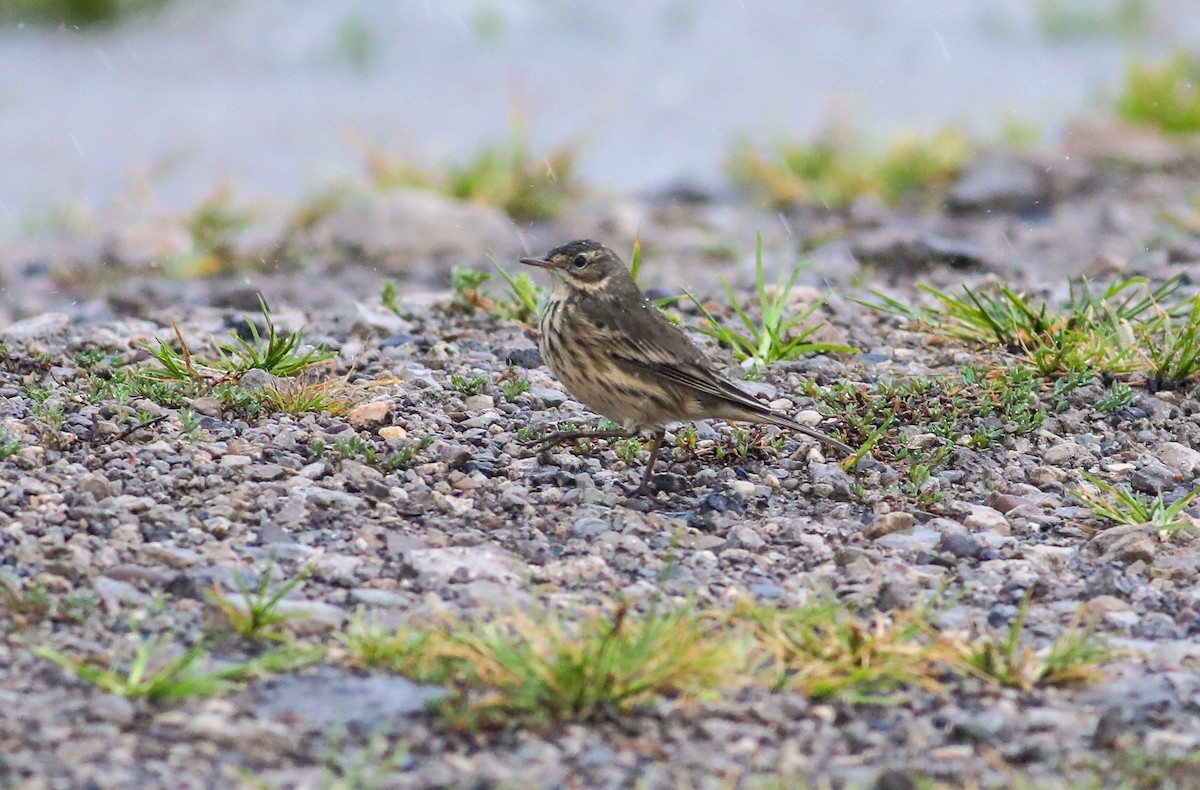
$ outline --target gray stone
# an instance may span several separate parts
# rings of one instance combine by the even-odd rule
[[[1038,174],[1031,166],[1012,158],[991,157],[983,159],[967,166],[947,196],[948,207],[956,211],[989,211],[1020,212],[1046,206],[1050,196]]]
[[[1101,531],[1080,547],[1080,553],[1084,558],[1097,562],[1124,562],[1128,563],[1140,560],[1147,562],[1153,561],[1158,541],[1158,530],[1152,525],[1120,525]]]
[[[911,530],[914,524],[914,518],[911,513],[896,511],[877,516],[864,527],[863,532],[864,537],[871,540],[876,540],[886,535]]]
[[[32,342],[43,342],[49,339],[62,334],[70,324],[70,317],[63,313],[50,312],[35,316],[15,322],[0,330],[0,341],[14,345],[21,345]]]
[[[853,481],[847,473],[837,464],[811,462],[809,466],[809,472],[814,488],[814,493],[823,494],[827,497],[839,501],[850,500]],[[820,488],[825,490],[819,492]]]
[[[970,559],[979,557],[982,547],[979,542],[973,535],[963,532],[944,532],[936,547],[938,551],[947,552],[961,559]]]
[[[397,717],[422,713],[430,702],[443,696],[446,692],[438,687],[417,684],[399,676],[379,674],[362,677],[353,675],[336,668],[324,666],[312,671],[269,678],[254,684],[249,688],[256,698],[256,710],[264,715],[287,719],[302,718],[322,728],[337,725],[352,727],[365,732],[393,726]]]
[[[495,402],[492,396],[484,394],[471,395],[463,401],[463,410],[467,412],[472,413],[493,409],[495,406]]]
[[[593,517],[584,517],[575,521],[569,529],[570,536],[574,538],[579,538],[588,541],[594,540],[597,537],[610,529],[610,524],[606,521]]]
[[[502,211],[482,204],[454,200],[426,190],[403,189],[391,192],[363,195],[329,217],[320,227],[336,248],[348,250],[389,272],[411,274],[415,261],[441,263],[440,270],[449,271],[449,264],[474,259],[481,260],[491,251],[501,258],[514,251],[517,240],[511,221]]]
[[[987,505],[998,512],[1007,515],[1012,511],[1020,507],[1036,507],[1036,503],[1025,497],[1008,494],[1004,494],[993,492],[987,497]]]
[[[1066,465],[1085,457],[1090,457],[1090,453],[1081,445],[1072,441],[1066,441],[1048,448],[1043,453],[1043,458],[1046,463],[1056,467]]]
[[[940,264],[956,269],[974,268],[987,265],[988,261],[982,249],[975,245],[905,228],[889,227],[863,235],[851,244],[851,250],[856,260],[895,272],[912,272],[921,271]]]
[[[508,584],[517,584],[521,579],[518,569],[524,566],[514,556],[499,549],[488,547],[450,547],[446,548],[415,549],[407,552],[403,557],[402,563],[407,573],[415,577],[426,587],[440,586],[449,583],[451,579],[465,576],[467,580],[483,579]]]
[[[411,603],[410,599],[400,594],[391,591],[371,588],[357,588],[350,590],[349,598],[352,603],[362,604],[367,606],[403,608],[408,607]]]
[[[555,407],[560,405],[566,401],[567,395],[560,390],[550,387],[532,387],[528,392],[531,397],[540,402],[546,407]]]
[[[988,530],[1002,534],[1008,534],[1010,527],[1006,517],[998,510],[988,506],[972,505],[969,514],[965,516],[963,523],[969,530],[978,531]]]
[[[1200,452],[1178,442],[1166,442],[1159,447],[1155,454],[1159,461],[1176,475],[1185,478],[1192,478],[1200,475]]]
[[[766,546],[766,542],[758,532],[749,527],[741,526],[743,527],[736,527],[729,533],[729,543],[731,547],[741,548],[749,551],[756,552],[760,551]]]
[[[924,527],[916,527],[909,533],[900,532],[886,535],[875,540],[876,545],[892,549],[912,551],[925,550],[933,550],[941,540],[941,533]]]
[[[281,380],[262,369],[258,368],[252,368],[244,372],[238,380],[238,386],[242,389],[249,391],[259,391],[275,387]]]
[[[1176,474],[1166,466],[1154,461],[1145,464],[1131,473],[1129,479],[1130,486],[1136,491],[1151,495],[1155,495],[1173,488],[1176,480]]]

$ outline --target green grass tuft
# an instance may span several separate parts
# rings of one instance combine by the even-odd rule
[[[364,664],[402,674],[420,682],[449,685],[455,695],[440,710],[453,724],[467,728],[502,726],[515,720],[549,727],[556,722],[586,720],[602,715],[625,713],[665,695],[698,697],[721,686],[738,667],[737,651],[727,639],[717,638],[718,625],[689,606],[668,610],[652,609],[640,617],[624,604],[610,611],[589,611],[570,618],[554,611],[497,613],[488,620],[445,620],[433,626],[410,625],[393,632],[355,624],[344,638],[352,658]]]
[[[1076,497],[1091,509],[1094,515],[1117,523],[1130,525],[1151,524],[1157,528],[1161,537],[1167,538],[1183,529],[1193,528],[1196,522],[1183,511],[1200,495],[1200,485],[1169,504],[1165,503],[1161,492],[1152,498],[1145,494],[1118,488],[1085,472],[1080,472],[1082,477],[1105,494],[1105,497],[1081,487],[1073,492]]]
[[[1200,58],[1181,50],[1163,62],[1147,63],[1131,60],[1127,65],[1122,90],[1116,101],[1116,110],[1119,117],[1127,121],[1152,127],[1171,134],[1189,134],[1200,132]]]
[[[923,138],[914,136],[898,138],[882,153],[875,150],[852,131],[834,129],[812,143],[778,142],[766,154],[746,144],[740,145],[725,166],[734,184],[762,196],[771,206],[782,207],[798,204],[822,205],[836,209],[845,208],[863,195],[876,195],[889,203],[898,203],[905,195],[948,185],[958,174],[969,157],[972,147],[964,133],[957,129],[945,128]]]
[[[773,287],[767,285],[763,274],[762,239],[759,233],[756,248],[756,287],[760,317],[755,321],[740,303],[727,281],[721,280],[731,308],[746,329],[745,333],[723,326],[699,300],[691,294],[687,295],[705,318],[708,325],[697,327],[697,331],[715,339],[723,346],[731,349],[737,359],[751,367],[765,366],[778,361],[795,359],[807,353],[825,353],[830,352],[857,353],[857,349],[837,344],[812,342],[808,339],[820,328],[821,323],[810,323],[810,319],[825,304],[823,298],[794,313],[790,303],[790,295],[802,267],[795,267],[787,278],[781,275]]]

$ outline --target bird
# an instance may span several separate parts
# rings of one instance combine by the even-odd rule
[[[666,425],[709,418],[770,424],[799,432],[852,456],[855,451],[843,442],[797,422],[763,404],[725,377],[680,327],[668,320],[637,286],[627,266],[615,252],[588,238],[557,246],[541,257],[520,258],[520,263],[549,271],[554,283],[539,317],[537,345],[545,363],[571,395],[593,410],[621,426],[618,430],[560,431],[535,441],[543,452],[556,445],[583,439],[631,437],[649,431],[653,438],[649,459],[636,493],[650,494],[649,484],[665,437]]]

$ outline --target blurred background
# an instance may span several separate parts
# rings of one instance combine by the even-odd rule
[[[1009,128],[1053,140],[1067,121],[1108,107],[1130,60],[1157,56],[1200,43],[1200,17],[1194,0],[990,0],[986,2],[674,0],[602,3],[500,0],[0,0],[0,228],[25,235],[65,221],[81,222],[124,200],[168,210],[187,210],[222,188],[249,200],[306,198],[338,178],[382,165],[382,155],[427,168],[472,157],[481,147],[515,139],[537,152],[570,146],[575,176],[597,187],[630,192],[682,184],[722,189],[730,153],[738,143],[810,138],[833,123],[851,125],[873,140],[950,125],[992,139]]]

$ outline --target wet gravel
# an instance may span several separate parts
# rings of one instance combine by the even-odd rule
[[[304,270],[179,283],[135,271],[113,283],[76,276],[88,261],[65,254],[52,268],[10,265],[4,272],[0,421],[11,451],[0,464],[0,570],[27,590],[36,580],[59,604],[51,614],[5,609],[0,652],[0,787],[29,787],[318,787],[364,763],[386,775],[388,787],[753,787],[773,780],[844,787],[910,788],[918,778],[1001,787],[1023,778],[1037,786],[1111,770],[1129,753],[1180,758],[1200,750],[1200,544],[1187,529],[1168,542],[1143,525],[1104,529],[1070,493],[1087,470],[1172,499],[1191,489],[1200,470],[1200,406],[1193,387],[1153,394],[1137,386],[1130,404],[1110,413],[1093,408],[1105,387],[1087,384],[1061,404],[1048,386],[1037,399],[1047,418],[1036,431],[957,451],[934,475],[941,501],[918,501],[901,491],[902,469],[869,459],[849,474],[812,444],[772,431],[752,435],[748,454],[733,453],[741,426],[701,423],[692,451],[666,445],[651,499],[630,497],[646,455],[629,465],[608,445],[532,456],[517,432],[596,420],[541,367],[528,326],[453,309],[439,252],[419,247],[416,227],[382,271],[338,257],[314,232]],[[467,615],[504,602],[647,599],[660,584],[668,597],[721,605],[741,595],[787,606],[826,590],[869,611],[914,605],[946,588],[941,627],[1008,626],[1029,594],[1028,637],[1041,646],[1065,632],[1086,603],[1096,632],[1122,651],[1096,683],[1021,692],[967,680],[939,694],[914,689],[895,705],[872,705],[746,688],[697,707],[668,700],[620,720],[567,725],[555,732],[450,733],[424,710],[439,691],[339,661],[336,636],[356,613],[396,624],[435,605]],[[1062,296],[1067,275],[1134,273],[1156,278],[1200,273],[1200,243],[1160,213],[1188,194],[1188,177],[1091,168],[1050,184],[1028,162],[992,163],[964,175],[947,212],[858,205],[844,216],[799,209],[783,217],[720,196],[701,203],[618,197],[574,207],[561,220],[525,234],[531,246],[589,235],[626,250],[640,220],[651,280],[716,295],[718,273],[745,289],[754,229],[762,227],[771,268],[795,259],[801,245],[837,226],[839,238],[817,248],[804,285],[837,288],[823,314],[831,336],[864,350],[861,355],[809,358],[768,368],[754,390],[793,414],[819,408],[805,385],[956,374],[966,363],[1004,364],[1001,355],[929,338],[852,301],[875,288],[913,299],[916,279],[944,284],[997,277]],[[187,432],[178,410],[146,400],[89,400],[81,384],[96,368],[146,360],[140,345],[155,338],[222,336],[256,306],[261,291],[279,324],[335,351],[337,373],[358,387],[363,401],[346,414],[265,415],[250,421],[203,396],[190,403],[200,422]],[[272,556],[280,580],[310,567],[311,576],[288,596],[288,630],[303,642],[332,648],[320,665],[258,680],[219,698],[155,704],[127,700],[76,680],[31,652],[34,645],[107,662],[145,633],[193,644],[214,614],[205,592],[263,572]],[[505,253],[521,251],[518,237],[498,242],[490,215],[457,235]],[[377,290],[384,277],[399,278],[399,316],[380,307]],[[245,661],[247,647],[221,642],[212,660]],[[513,375],[528,379],[530,389],[508,400],[501,385]],[[370,231],[339,217],[338,234],[370,239]],[[479,392],[456,392],[453,380],[484,377]],[[385,459],[413,447],[412,460],[393,468]],[[107,361],[81,363],[88,349],[102,349]],[[731,371],[732,358],[707,344]]]

